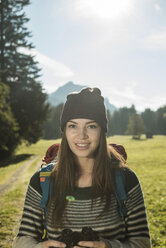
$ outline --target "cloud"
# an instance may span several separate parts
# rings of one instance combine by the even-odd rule
[[[122,85],[121,83],[121,86],[111,86],[103,87],[105,88],[101,91],[103,92],[105,96],[109,98],[111,103],[118,107],[127,106],[129,107],[130,106],[140,99],[139,97],[136,93],[136,89],[137,83],[135,82],[131,82],[129,83],[125,83]]]
[[[166,50],[166,27],[165,29],[154,34],[152,34],[146,37],[142,40],[141,39],[141,43],[145,49],[151,50],[155,50],[157,51],[162,50]]]
[[[52,71],[55,76],[64,78],[67,77],[73,76],[74,74],[71,69],[61,62],[55,59],[53,59],[41,53],[34,49],[28,50],[30,49],[20,48],[19,47],[19,52],[26,54],[29,54],[36,57],[35,60],[39,62],[39,64],[41,64],[43,69],[47,69]]]
[[[64,64],[63,63],[49,57],[36,51],[36,58],[42,67],[42,72],[43,74],[42,79],[43,83],[43,87],[47,89],[47,92],[52,92],[56,90],[56,89],[74,76],[74,74],[72,70]]]
[[[40,63],[39,64],[39,65],[42,69],[42,77],[43,87],[47,89],[48,92],[51,92],[55,90],[61,85],[72,78],[74,75],[73,71],[67,66],[63,63],[55,59],[50,58],[50,57],[43,54],[34,49],[28,50],[30,49],[20,48],[19,47],[19,52],[26,54],[31,54],[29,55],[35,56],[35,60]]]
[[[156,3],[154,6],[157,12],[160,12],[162,10],[159,4]]]
[[[166,101],[165,98],[158,95],[149,97],[138,94],[140,93],[136,93],[131,89],[127,89],[127,88],[123,91],[122,89],[121,91],[116,89],[111,90],[111,92],[108,97],[110,101],[110,103],[114,104],[115,106],[120,108],[125,106],[127,107],[131,107],[131,105],[135,105],[136,110],[141,112],[145,110],[147,108],[149,108],[155,111],[161,106],[162,106],[166,105]]]
[[[137,86],[139,86],[139,82],[133,81],[135,82],[129,82],[124,84],[121,88],[117,87],[111,87],[111,90],[109,86],[102,89],[103,95],[107,97],[109,99],[110,103],[120,108],[125,106],[127,107],[131,107],[131,105],[135,105],[136,110],[141,112],[145,110],[147,108],[149,108],[155,111],[161,106],[162,106],[166,105],[166,100],[164,96],[158,95],[151,95],[151,97],[141,94],[142,93],[138,91]]]
[[[42,66],[46,67],[50,70],[52,70],[55,76],[65,78],[63,77],[68,77],[73,76],[74,73],[72,72],[70,68],[63,64],[63,63],[49,57],[36,51],[36,57],[39,62]]]
[[[132,100],[136,100],[137,99],[137,95],[135,93],[133,88],[129,86],[126,86],[123,90],[119,90],[115,89],[113,90],[113,94],[119,97],[124,97],[122,98],[130,99],[132,102]]]
[[[166,98],[162,96],[156,95],[156,96],[149,98],[147,102],[147,98],[146,100],[144,104],[146,105],[144,106],[148,106],[149,105],[153,110],[157,110],[156,109],[165,105],[166,105]]]

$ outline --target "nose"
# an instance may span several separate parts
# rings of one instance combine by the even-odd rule
[[[87,130],[86,127],[82,127],[84,128],[80,128],[78,133],[78,137],[81,139],[84,139],[88,138]]]

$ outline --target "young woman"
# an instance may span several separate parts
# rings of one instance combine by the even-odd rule
[[[40,205],[42,194],[40,186],[39,171],[34,174],[31,179],[26,196],[22,219],[21,222],[19,232],[13,243],[13,248],[30,248],[67,247],[64,241],[60,238],[63,230],[70,229],[69,236],[76,232],[80,233],[83,227],[91,227],[98,234],[98,239],[85,241],[81,240],[72,245],[76,248],[80,246],[94,248],[147,248],[151,247],[145,208],[143,196],[139,181],[133,171],[128,169],[123,158],[112,146],[108,146],[106,141],[107,123],[106,111],[103,98],[98,88],[86,88],[79,92],[69,94],[63,109],[61,119],[61,127],[63,134],[57,160],[51,174],[51,178],[52,186],[46,215]],[[125,180],[125,189],[127,197],[125,204],[126,212],[125,219],[121,218],[116,197],[115,180],[117,170],[123,173]],[[46,240],[42,240],[44,225],[47,230]]]

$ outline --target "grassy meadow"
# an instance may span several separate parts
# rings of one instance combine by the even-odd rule
[[[166,168],[166,136],[155,136],[151,139],[146,140],[143,137],[140,141],[136,140],[132,140],[130,136],[115,136],[108,138],[108,143],[118,143],[123,145],[127,151],[128,157],[127,161],[130,168],[135,171],[141,183],[144,194],[145,202],[147,208],[147,212],[152,242],[152,247],[161,248],[166,248]],[[24,145],[20,146],[16,153],[15,159],[7,162],[5,167],[0,167],[1,180],[0,185],[8,181],[13,174],[15,170],[22,166],[31,156],[37,155],[36,160],[31,163],[28,168],[13,185],[7,193],[1,196],[0,213],[0,247],[7,248],[11,247],[12,240],[17,233],[26,190],[30,177],[38,167],[43,156],[49,145],[60,142],[56,140],[47,141],[45,140],[41,140],[36,144],[28,147]]]

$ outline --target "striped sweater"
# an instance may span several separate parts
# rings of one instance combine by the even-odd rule
[[[53,228],[51,225],[50,217],[53,210],[53,205],[51,208],[47,218],[47,227],[48,239],[56,240],[60,235],[63,228],[70,228],[74,231],[81,231],[82,227],[87,226],[91,226],[93,230],[97,231],[101,238],[101,240],[106,240],[106,244],[110,243],[112,247],[119,248],[121,247],[126,248],[147,248],[151,247],[145,208],[143,196],[140,184],[137,177],[130,169],[125,170],[127,199],[125,203],[127,212],[125,223],[119,214],[117,202],[114,196],[112,195],[110,207],[109,207],[108,211],[101,215],[104,205],[105,199],[101,201],[100,197],[94,198],[93,208],[91,208],[91,187],[81,188],[76,188],[73,194],[74,200],[72,201],[68,201],[62,222],[62,228]],[[44,226],[44,211],[40,208],[41,194],[42,194],[40,186],[39,171],[32,176],[29,184],[26,196],[19,232],[12,247],[18,248],[22,247],[27,248],[33,247],[35,248],[42,247],[42,238]]]

